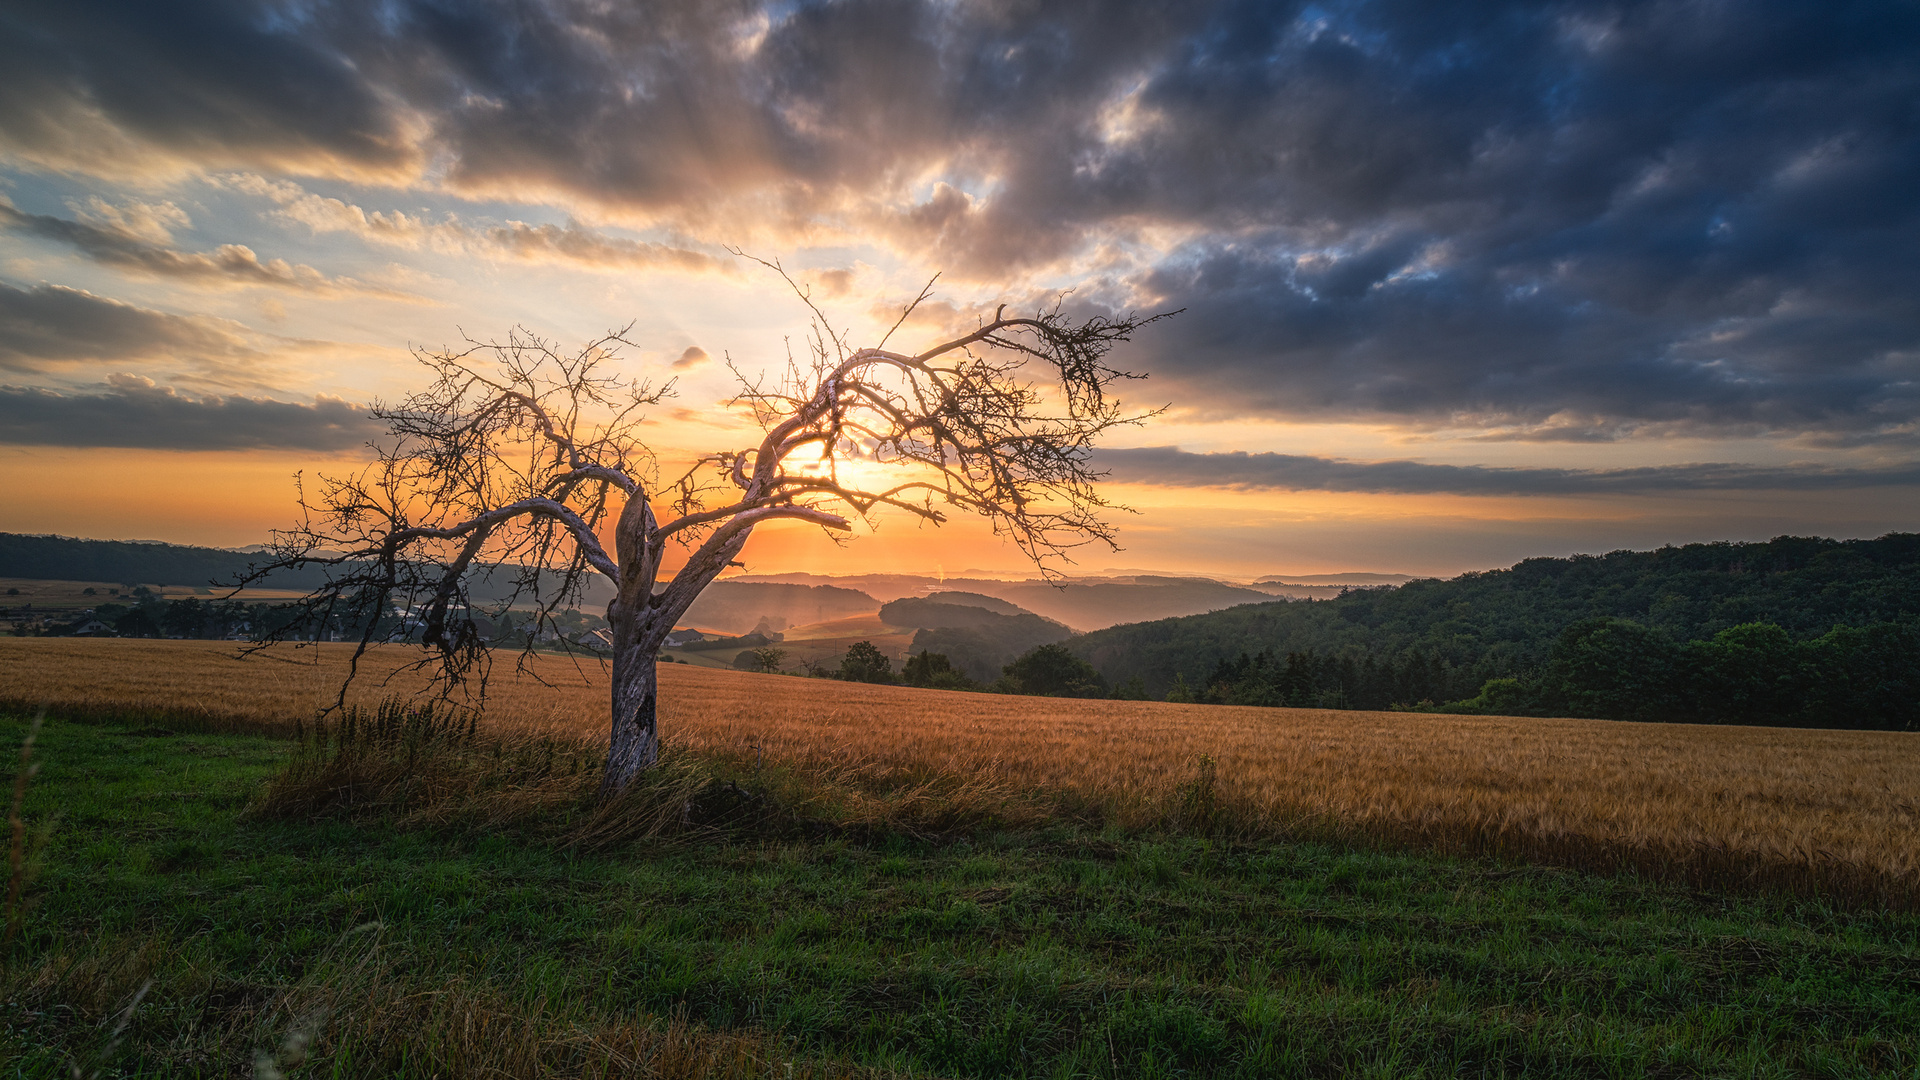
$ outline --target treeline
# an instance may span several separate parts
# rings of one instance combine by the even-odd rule
[[[1352,708],[1470,699],[1491,678],[1523,678],[1543,669],[1564,630],[1594,618],[1629,619],[1679,642],[1710,640],[1723,631],[1751,623],[1772,623],[1797,642],[1812,641],[1839,627],[1868,627],[1920,618],[1920,534],[1892,534],[1873,540],[1846,541],[1785,537],[1763,543],[1714,543],[1603,555],[1525,560],[1509,569],[1468,574],[1448,581],[1418,580],[1394,589],[1349,592],[1333,600],[1253,604],[1202,615],[1114,627],[1075,638],[1068,646],[1112,681],[1140,676],[1151,696],[1162,699],[1179,684],[1201,696],[1222,666],[1265,655],[1262,669],[1278,665],[1282,676],[1261,675],[1261,694],[1276,678],[1293,688],[1311,684],[1323,698],[1337,690]],[[1290,682],[1284,678],[1290,654],[1299,654]],[[1316,674],[1307,680],[1308,653]]]
[[[1418,650],[1399,664],[1350,655],[1322,655],[1311,650],[1278,656],[1266,651],[1221,662],[1197,688],[1178,680],[1167,699],[1242,705],[1344,709],[1387,709],[1497,715],[1563,716],[1618,720],[1920,730],[1920,623],[1890,622],[1863,627],[1838,627],[1817,638],[1797,640],[1775,623],[1750,623],[1724,630],[1708,639],[1679,642],[1663,631],[1628,620],[1605,617],[1577,622],[1556,638],[1545,664],[1518,674],[1486,679],[1471,696],[1457,697],[1469,676]]]
[[[32,579],[160,585],[210,586],[227,584],[242,578],[262,556],[221,549],[157,543],[76,539],[66,537],[0,533],[0,568],[6,576]],[[270,583],[274,588],[315,588],[325,582],[325,570],[317,568],[277,572]]]
[[[1431,650],[1416,646],[1397,657],[1383,658],[1355,648],[1324,654],[1311,649],[1279,655],[1268,650],[1219,661],[1208,675],[1191,685],[1178,674],[1166,700],[1257,706],[1373,710],[1405,709],[1468,696],[1488,680],[1479,669],[1456,667]]]
[[[1451,704],[1447,711],[1641,720],[1920,731],[1920,623],[1908,621],[1835,628],[1820,637],[1797,640],[1777,624],[1756,622],[1725,629],[1711,638],[1680,642],[1660,630],[1623,619],[1599,618],[1576,623],[1558,636],[1546,665],[1519,676],[1490,680],[1475,697]]]
[[[359,640],[371,621],[378,641],[418,640],[421,622],[390,605],[376,615],[372,605],[344,597],[330,609],[300,604],[190,598],[167,600],[143,586],[135,588],[125,603],[107,601],[88,611],[65,613],[65,619],[48,616],[14,624],[17,636],[113,636],[118,637],[257,641],[272,637],[294,640]],[[603,619],[567,608],[536,620],[532,612],[506,612],[491,618],[476,615],[474,622],[483,640],[495,645],[510,646],[561,644],[593,650],[605,647],[592,635],[606,625]]]
[[[1095,669],[1058,642],[1040,645],[1010,661],[992,679],[980,680],[954,664],[948,655],[924,650],[908,655],[899,672],[894,671],[892,659],[869,641],[854,642],[835,665],[810,664],[800,671],[785,671],[786,650],[770,645],[738,653],[734,667],[755,672],[800,674],[863,683],[993,693],[1082,698],[1145,698],[1144,689],[1137,680],[1115,692]]]

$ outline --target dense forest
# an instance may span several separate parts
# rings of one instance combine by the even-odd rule
[[[1196,616],[1115,627],[1076,638],[1069,645],[1112,682],[1138,675],[1153,697],[1355,708],[1491,705],[1482,693],[1491,679],[1513,680],[1491,688],[1503,711],[1720,720],[1713,681],[1704,658],[1726,655],[1725,666],[1786,664],[1796,673],[1785,681],[1801,690],[1773,690],[1772,722],[1833,723],[1858,701],[1831,688],[1869,679],[1866,669],[1881,670],[1869,697],[1884,703],[1899,698],[1913,676],[1897,659],[1920,613],[1920,534],[1893,534],[1873,540],[1842,541],[1785,537],[1762,543],[1714,543],[1594,556],[1529,559],[1509,569],[1409,583],[1397,589],[1352,591],[1334,600],[1264,603]],[[1627,668],[1658,657],[1672,676],[1646,708],[1625,708],[1627,691],[1566,682],[1584,637],[1603,625],[1615,636],[1641,634],[1642,657],[1611,654]],[[1811,705],[1815,683],[1826,686],[1825,705]],[[1824,666],[1835,673],[1823,683],[1815,674]],[[1626,627],[1592,620],[1628,620]]]

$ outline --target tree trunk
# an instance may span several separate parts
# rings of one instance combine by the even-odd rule
[[[625,788],[634,778],[657,761],[659,750],[657,718],[657,646],[639,623],[616,602],[608,609],[614,633],[614,647],[611,696],[612,722],[608,757],[601,791],[603,796],[612,796]]]
[[[606,613],[613,635],[612,724],[608,760],[601,791],[604,798],[616,795],[659,759],[656,665],[658,654],[674,624],[704,588],[736,557],[752,532],[751,524],[732,533],[718,532],[695,552],[663,593],[648,594],[652,579],[651,570],[620,579],[621,593],[610,602]],[[622,514],[619,550],[625,566],[634,565],[633,559],[658,560],[660,541],[651,538],[652,516],[644,501],[634,500]]]

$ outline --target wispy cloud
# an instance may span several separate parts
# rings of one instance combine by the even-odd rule
[[[355,294],[414,301],[418,297],[343,277],[331,277],[314,268],[277,259],[262,260],[249,246],[229,243],[207,252],[185,252],[166,246],[171,239],[164,226],[187,223],[183,214],[169,220],[152,213],[153,207],[140,206],[135,214],[94,201],[108,212],[93,222],[25,213],[0,197],[0,227],[70,246],[92,261],[125,271],[221,287],[255,286],[294,290],[320,295]]]
[[[645,268],[692,272],[732,271],[732,262],[693,249],[617,236],[572,221],[564,225],[519,222],[473,225],[450,215],[437,221],[399,211],[372,211],[339,199],[318,195],[295,183],[248,174],[231,174],[213,179],[220,186],[270,199],[279,205],[278,216],[319,233],[342,233],[367,242],[408,249],[614,270]]]

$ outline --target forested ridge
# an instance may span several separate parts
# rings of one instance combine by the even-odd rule
[[[1372,708],[1473,699],[1491,678],[1535,676],[1547,668],[1569,627],[1599,618],[1628,620],[1675,644],[1707,640],[1751,623],[1778,626],[1789,641],[1805,646],[1838,627],[1911,626],[1920,614],[1920,534],[1890,534],[1871,541],[1784,537],[1761,543],[1706,543],[1639,552],[1526,560],[1508,569],[1470,573],[1451,580],[1416,580],[1397,589],[1353,591],[1331,600],[1252,604],[1203,615],[1118,626],[1075,638],[1070,646],[1113,682],[1139,675],[1152,697],[1188,692],[1203,698],[1210,685],[1242,683],[1257,670],[1266,685],[1292,682],[1345,707]]]
[[[229,584],[241,578],[263,556],[223,549],[152,542],[79,539],[59,536],[0,533],[0,575],[18,578],[202,587]],[[306,570],[288,570],[275,575],[271,584],[284,588],[308,588],[325,580],[321,568]]]

